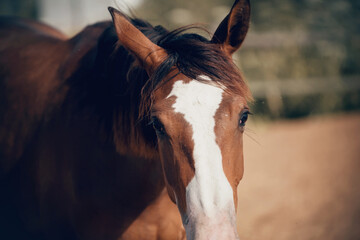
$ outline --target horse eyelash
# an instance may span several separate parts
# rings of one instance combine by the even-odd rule
[[[246,108],[245,110],[244,108],[244,110],[241,114],[247,113],[249,115],[254,115],[250,110]]]

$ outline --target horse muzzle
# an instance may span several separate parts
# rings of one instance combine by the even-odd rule
[[[224,215],[220,215],[215,218],[210,218],[205,216],[188,218],[190,220],[186,223],[184,225],[186,232],[187,240],[239,240],[236,228],[236,221],[235,216]]]

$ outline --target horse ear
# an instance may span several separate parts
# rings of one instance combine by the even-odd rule
[[[250,16],[250,0],[236,0],[232,7],[230,12],[220,24],[217,29],[211,41],[212,42],[217,44],[221,44],[224,51],[230,55],[232,55],[241,45],[244,40],[249,28]]]
[[[124,14],[117,10],[111,7],[108,8],[112,18],[118,38],[121,44],[137,58],[142,65],[150,76],[160,64],[164,61],[167,56],[166,50],[155,44],[149,39],[138,29],[131,23],[129,18]]]

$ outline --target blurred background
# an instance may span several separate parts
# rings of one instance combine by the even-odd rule
[[[251,29],[241,49],[233,58],[247,79],[255,99],[251,109],[254,114],[246,131],[245,140],[245,176],[239,188],[239,234],[244,240],[259,239],[302,239],[331,239],[360,240],[360,40],[360,0],[253,0]],[[212,33],[227,14],[233,4],[232,0],[34,0],[0,0],[0,15],[14,15],[37,19],[54,26],[71,36],[87,25],[99,21],[111,19],[106,6],[113,6],[147,20],[154,25],[160,24],[170,29],[193,23],[203,23]]]
[[[257,114],[269,118],[295,118],[334,112],[352,111],[360,108],[360,1],[354,0],[254,0],[252,4],[252,22],[250,32],[242,48],[235,57],[236,61],[248,80],[256,100],[252,110]],[[95,22],[109,19],[108,6],[117,7],[127,12],[130,8],[134,14],[149,21],[155,25],[160,24],[171,29],[181,26],[194,23],[204,23],[212,33],[233,4],[233,0],[171,0],[48,0],[0,0],[0,15],[15,15],[37,19],[55,26],[71,36],[87,25]]]

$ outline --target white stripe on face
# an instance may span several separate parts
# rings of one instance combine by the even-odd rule
[[[195,175],[186,188],[186,200],[187,210],[185,218],[198,215],[203,215],[210,219],[216,219],[220,212],[228,214],[235,214],[232,189],[223,171],[221,150],[216,142],[215,127],[215,115],[222,101],[223,88],[193,80],[188,83],[181,81],[174,82],[172,91],[167,97],[176,96],[176,100],[173,106],[175,112],[183,114],[186,121],[192,126],[194,146],[193,155],[195,170]],[[207,76],[198,76],[204,80],[210,80]]]

